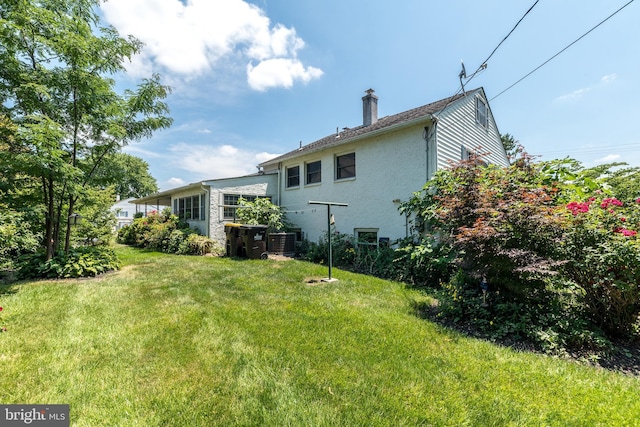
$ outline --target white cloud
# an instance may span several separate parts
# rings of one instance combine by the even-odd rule
[[[172,177],[166,181],[167,187],[168,188],[173,188],[182,186],[186,184],[184,180],[180,178]]]
[[[254,89],[260,91],[264,91],[272,87],[283,87],[288,88],[292,87],[295,81],[299,80],[306,83],[315,78],[319,77],[323,74],[322,70],[312,67],[305,68],[303,64],[299,61],[294,59],[277,58],[263,61],[254,67],[250,62],[247,67],[247,73],[249,85]]]
[[[235,177],[251,174],[258,171],[256,166],[262,162],[278,155],[263,152],[259,153],[241,149],[230,145],[211,146],[180,143],[170,147],[171,156],[176,160],[173,167],[181,169],[198,176],[201,179],[211,179]]]
[[[147,150],[139,146],[147,144],[131,144],[133,145],[128,145],[123,148],[123,151],[128,154],[140,157],[147,158],[161,158],[162,154],[157,151]]]
[[[558,97],[554,99],[554,102],[561,102],[570,101],[581,98],[583,96],[592,91],[592,89],[596,89],[610,84],[617,79],[617,74],[613,73],[608,75],[601,77],[599,82],[589,87],[578,89],[572,92]]]
[[[243,0],[190,0],[185,3],[179,0],[109,0],[101,5],[105,20],[116,28],[123,35],[133,35],[145,44],[141,54],[129,65],[129,72],[135,75],[149,75],[151,71],[167,72],[187,79],[224,68],[220,61],[249,63],[253,72],[247,72],[251,87],[257,90],[265,90],[272,87],[289,87],[297,81],[305,83],[322,75],[322,71],[313,67],[305,67],[296,56],[305,44],[293,28],[288,28],[280,24],[272,25],[262,9]],[[257,66],[253,66],[250,61],[257,61]]]
[[[618,161],[621,159],[621,155],[615,154],[611,154],[602,158],[594,160],[594,163],[597,164],[610,163]]]
[[[557,102],[560,102],[572,100],[579,98],[585,94],[591,91],[591,88],[583,88],[574,91],[568,94],[562,95],[558,97],[553,101]]]

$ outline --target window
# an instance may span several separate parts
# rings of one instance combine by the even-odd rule
[[[339,179],[351,178],[356,176],[356,166],[355,153],[352,153],[336,157],[336,179],[341,180]]]
[[[462,146],[461,147],[461,160],[469,160],[472,154],[466,147]]]
[[[315,161],[317,162],[307,163],[306,166],[306,184],[312,184],[321,182],[321,161]]]
[[[177,213],[180,219],[185,219],[185,200],[184,198],[180,198],[179,201],[179,208]]]
[[[199,194],[199,195],[184,197],[173,200],[173,213],[183,220],[205,220],[205,194]]]
[[[461,145],[461,159],[466,161],[467,160],[471,160],[478,161],[480,165],[484,166],[488,166],[488,164],[486,160],[477,154],[477,152],[469,150],[465,147]]]
[[[484,100],[479,97],[476,97],[476,122],[486,128],[488,125],[488,107]]]
[[[239,204],[239,199],[242,198],[247,201],[253,202],[258,198],[266,198],[270,200],[272,198],[265,196],[248,195],[232,194],[224,194],[223,197],[223,219],[228,220],[236,220],[236,208]]]
[[[121,218],[125,218],[129,216],[129,212],[127,211],[118,210],[116,214],[116,217]]]
[[[287,168],[287,188],[294,187],[298,187],[300,184],[300,166],[296,166],[294,167]]]
[[[378,245],[378,229],[356,229],[355,232],[359,252],[360,251],[367,251],[377,249]]]
[[[186,199],[185,197],[185,219],[191,219],[192,217],[192,199],[191,197],[187,197]]]

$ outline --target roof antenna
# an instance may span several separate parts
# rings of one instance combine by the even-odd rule
[[[462,68],[459,74],[459,77],[463,95],[466,95],[464,87],[464,83],[462,81],[463,77],[465,79],[467,78],[466,71],[464,64],[464,63],[461,59],[461,64]]]

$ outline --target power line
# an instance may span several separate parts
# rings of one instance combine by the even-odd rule
[[[515,30],[524,19],[533,9],[537,4],[540,0],[536,0],[533,4],[516,23],[506,36],[502,39],[489,55],[466,81],[454,94],[451,98],[455,97],[462,92],[464,92],[464,85],[468,84],[475,76],[482,71],[486,70],[487,64],[490,59],[504,42],[508,39]],[[453,101],[451,101],[444,106],[438,113],[442,114],[446,109]]]
[[[638,147],[640,146],[640,143],[631,143],[629,144],[609,145],[605,147],[588,147],[576,149],[572,149],[570,150],[580,154],[594,154],[610,152],[623,152],[638,151]],[[567,152],[569,150],[551,150],[547,151],[541,151],[536,153],[540,155],[545,155],[562,154]]]
[[[610,19],[629,5],[635,0],[631,0],[621,7],[606,18],[590,29],[585,33],[538,66],[524,76],[508,87],[489,100],[492,101],[515,86],[535,72],[554,59],[583,38]]]
[[[487,64],[489,60],[503,43],[507,40],[510,36],[524,19],[532,10],[538,4],[539,0],[536,0],[534,3],[524,14],[517,22],[511,30],[499,43],[493,50],[490,54],[481,64],[475,72],[469,78],[466,83],[468,83],[482,70],[486,69]]]

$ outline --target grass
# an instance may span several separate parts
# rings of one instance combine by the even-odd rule
[[[9,331],[0,335],[0,403],[69,403],[73,426],[232,426],[378,426],[450,425],[455,426],[610,426],[637,425],[640,415],[640,379],[545,356],[517,352],[453,333],[416,316],[413,308],[429,297],[399,284],[336,270],[337,283],[308,283],[308,279],[326,276],[325,267],[294,261],[252,261],[167,255],[120,247],[119,253],[125,264],[122,270],[96,279],[24,282],[0,288],[1,319]]]

